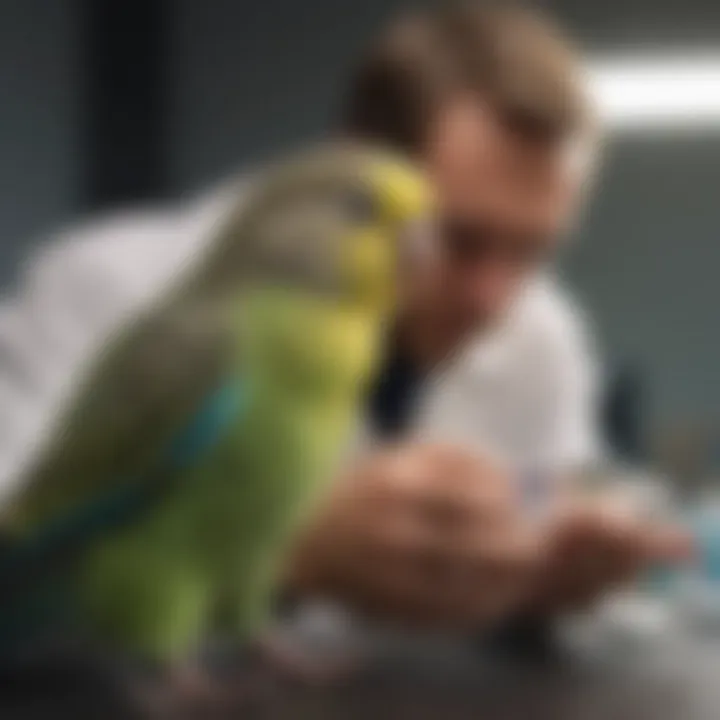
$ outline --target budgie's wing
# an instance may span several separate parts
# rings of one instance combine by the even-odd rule
[[[188,423],[209,395],[221,385],[230,334],[226,334],[221,309],[211,304],[204,307],[179,307],[150,314],[125,328],[103,353],[78,390],[68,412],[62,417],[52,438],[24,480],[16,497],[12,498],[5,512],[4,523],[17,533],[24,534],[72,515],[95,501],[132,485],[155,482],[153,471],[163,453],[163,449]]]

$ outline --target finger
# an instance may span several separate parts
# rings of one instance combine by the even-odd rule
[[[578,609],[593,602],[606,592],[633,579],[640,572],[642,565],[642,555],[639,529],[636,524],[597,512],[586,513],[582,512],[566,519],[564,524],[556,528],[544,566],[544,575],[539,575],[538,582],[543,594],[553,602],[567,608]]]
[[[474,477],[468,482],[457,483],[444,476],[436,476],[419,489],[413,503],[413,511],[429,525],[445,528],[457,525],[470,526],[495,524],[504,522],[515,513],[519,513],[519,507],[503,481],[499,479],[496,483],[483,482],[481,478]]]
[[[419,565],[416,583],[419,597],[423,598],[424,607],[430,611],[436,620],[451,628],[477,628],[513,611],[528,596],[533,583],[537,564],[540,553],[537,538],[528,533],[509,533],[487,536],[481,546],[465,547],[462,552],[444,556],[440,555]]]
[[[597,536],[594,547],[588,547],[588,560],[585,571],[582,575],[591,591],[594,587],[599,592],[613,588],[631,581],[637,577],[641,571],[643,563],[643,557],[641,541],[641,533],[638,528],[619,526],[605,527],[606,534]]]
[[[533,538],[527,537],[506,541],[488,553],[484,554],[478,558],[472,587],[469,595],[478,606],[489,608],[494,607],[499,610],[517,600],[528,597],[536,584],[540,553],[537,544]]]
[[[472,523],[445,525],[431,524],[421,518],[405,517],[405,523],[398,521],[398,530],[404,524],[402,549],[417,563],[423,565],[453,567],[466,574],[474,574],[479,567],[492,567],[496,566],[512,568],[519,564],[526,564],[528,556],[537,556],[536,546],[538,542],[537,534],[515,519],[498,518],[491,512],[488,517],[474,516]]]
[[[573,555],[601,554],[606,555],[616,553],[623,554],[638,554],[641,549],[642,526],[633,519],[613,512],[601,507],[592,507],[578,510],[562,519],[553,532],[557,547]]]
[[[542,554],[541,537],[531,527],[513,526],[505,527],[502,531],[478,538],[471,550],[471,556],[478,575],[482,575],[486,573],[499,580],[507,576],[516,576],[524,574],[537,567]]]
[[[378,458],[374,471],[364,476],[358,487],[358,500],[367,504],[369,508],[375,508],[378,512],[391,513],[407,506],[411,503],[425,485],[428,468],[415,454],[398,452],[393,453],[389,452]]]
[[[641,548],[643,559],[649,562],[659,562],[677,564],[683,564],[691,561],[696,557],[698,550],[696,542],[692,535],[684,531],[673,528],[649,528],[644,534],[641,540]]]
[[[433,546],[426,546],[416,555],[415,564],[418,575],[418,583],[423,585],[423,593],[429,597],[436,597],[439,604],[444,604],[460,615],[473,615],[486,614],[489,607],[501,607],[522,590],[529,590],[533,577],[539,553],[536,540],[527,533],[507,532],[485,536],[480,543],[476,540],[455,547],[438,543]]]
[[[435,583],[430,582],[427,576],[408,565],[396,565],[389,563],[375,573],[373,583],[366,583],[354,591],[351,596],[353,607],[369,618],[390,621],[399,626],[411,629],[433,629],[452,626],[458,620],[457,603],[454,604],[451,595],[446,591],[441,591]]]

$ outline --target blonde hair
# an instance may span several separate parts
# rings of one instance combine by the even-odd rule
[[[541,13],[514,4],[479,2],[452,2],[401,17],[389,27],[363,59],[356,72],[342,111],[343,130],[356,136],[389,144],[409,152],[416,152],[422,148],[430,116],[444,97],[456,92],[476,92],[489,102],[508,125],[520,132],[553,142],[570,142],[580,147],[579,138],[585,138],[587,147],[594,132],[595,115],[579,55],[561,31]]]

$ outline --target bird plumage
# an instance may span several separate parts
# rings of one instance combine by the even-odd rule
[[[205,251],[145,314],[130,321],[105,348],[77,392],[55,434],[4,511],[3,526],[12,542],[0,555],[0,607],[14,596],[20,605],[56,586],[55,614],[64,624],[123,649],[166,660],[187,653],[208,629],[220,602],[233,607],[225,629],[241,640],[261,626],[285,546],[333,471],[378,360],[384,322],[392,311],[399,236],[404,225],[427,212],[427,192],[419,174],[401,161],[362,148],[332,147],[315,150],[269,169],[249,198],[236,208]]]

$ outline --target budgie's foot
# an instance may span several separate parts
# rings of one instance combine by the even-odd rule
[[[362,666],[361,658],[309,647],[295,639],[280,633],[266,636],[257,643],[257,653],[260,664],[265,666],[280,679],[291,685],[303,685],[317,688],[328,687],[344,682],[354,675]]]
[[[140,701],[147,710],[150,718],[161,720],[191,720],[198,717],[207,720],[215,718],[225,718],[233,706],[231,699],[222,684],[201,668],[193,665],[185,665],[171,669],[160,678],[145,684],[140,688]]]
[[[310,659],[298,648],[275,639],[271,640],[266,639],[243,647],[215,647],[207,656],[207,666],[214,683],[213,693],[213,707],[232,708],[227,717],[243,717],[247,714],[269,713],[283,707],[294,698],[299,698],[332,687],[342,681],[346,674],[350,674],[350,667],[324,660],[320,663]]]

